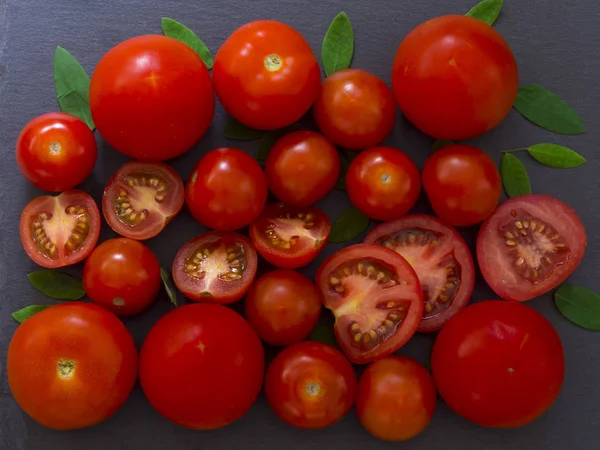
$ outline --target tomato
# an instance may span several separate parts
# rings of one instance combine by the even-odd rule
[[[127,399],[136,381],[138,366],[137,352],[133,338],[121,321],[107,310],[92,304],[80,302],[69,302],[48,307],[25,320],[16,330],[9,345],[7,361],[8,380],[12,394],[20,407],[33,419],[44,426],[59,430],[71,430],[89,427],[104,421],[115,413]]]
[[[328,257],[318,269],[316,283],[324,298],[324,306],[332,311],[335,317],[335,335],[340,346],[350,361],[357,364],[363,364],[383,358],[396,351],[410,339],[418,328],[423,312],[423,296],[420,283],[415,272],[404,258],[394,251],[379,245],[367,244],[357,244],[345,248]]]
[[[265,170],[270,190],[281,201],[291,205],[304,206],[309,206],[320,200],[334,188],[340,174],[340,158],[334,145],[321,134],[311,131],[295,131],[280,138],[271,149],[266,160]]]
[[[447,15],[430,20],[418,26],[406,36],[398,48],[393,64],[392,83],[395,98],[404,116],[423,132],[437,139],[452,140],[467,140],[483,134],[500,124],[510,111],[518,92],[518,67],[512,51],[502,36],[490,26],[478,19],[457,15]]]
[[[221,305],[205,303],[181,306],[164,315],[152,328],[145,339],[140,354],[140,381],[142,389],[150,403],[162,416],[174,423],[187,428],[205,430],[215,429],[228,425],[242,417],[251,407],[260,393],[264,372],[264,351],[261,341],[251,327],[238,313]]]
[[[378,244],[394,250],[406,259],[416,272],[422,288],[425,303],[422,320],[417,331],[424,332],[431,332],[439,330],[447,320],[468,304],[474,287],[475,275],[474,263],[470,251],[465,242],[456,230],[431,215],[407,215],[400,219],[384,223],[374,228],[363,241],[367,244]]]
[[[427,160],[424,166],[422,175],[424,189],[435,213],[448,224],[456,226],[468,226],[480,223],[492,213],[498,204],[501,194],[502,187],[500,174],[493,160],[482,151],[474,147],[463,145],[451,145],[435,152]]]
[[[391,147],[374,147],[360,153],[350,164],[346,176],[346,188],[350,199],[354,206],[369,217],[378,220],[389,220],[398,218],[406,214],[415,204],[419,196],[421,188],[421,183],[419,170],[412,160],[401,151]]]
[[[304,207],[287,205],[283,203],[272,203],[265,208],[261,214],[250,226],[250,236],[257,251],[265,260],[279,268],[293,269],[305,266],[312,262],[323,249],[328,240],[331,229],[330,219],[320,210],[313,206]]]
[[[514,428],[530,423],[544,413],[553,403],[559,394],[564,378],[564,354],[560,338],[552,326],[541,314],[526,306],[515,302],[485,301],[467,307],[452,318],[440,332],[434,345],[432,356],[432,371],[437,388],[445,403],[458,414],[469,420],[482,426],[500,428]]]
[[[377,438],[387,441],[405,441],[413,438],[425,430],[433,417],[436,407],[437,396],[433,380],[427,369],[414,360],[404,356],[390,356],[373,363],[366,368],[359,381],[356,402],[357,415],[364,428]]]
[[[38,265],[48,268],[59,268],[77,263],[85,259],[96,245],[100,231],[100,213],[93,199],[83,191],[75,190],[70,190],[55,196],[39,196],[28,203],[21,214],[20,223],[20,236],[23,247],[28,256]]]
[[[265,205],[268,193],[267,181],[264,172],[256,160],[240,150],[233,148],[220,148],[209,152],[197,163],[186,186],[185,201],[193,217],[206,227],[217,230],[236,230],[246,226],[259,215]]]
[[[277,355],[269,366],[265,378],[265,396],[273,411],[284,421],[292,426],[303,429],[320,429],[334,424],[349,412],[354,402],[357,382],[352,366],[338,350],[320,342],[304,341],[286,348]]]
[[[96,163],[98,155],[97,146],[93,133],[86,123],[76,117],[69,114],[56,112],[43,114],[30,121],[23,129],[18,138],[16,148],[16,159],[19,168],[27,180],[40,189],[53,192],[61,192],[75,188],[90,175]]]
[[[85,262],[83,273],[83,284],[85,292],[92,302],[101,306],[120,316],[129,316],[137,314],[147,309],[154,301],[161,286],[160,266],[156,257],[149,248],[140,242],[125,238],[115,238],[104,242],[95,248]]]
[[[545,195],[531,194],[510,199],[500,205],[492,215],[482,224],[477,241],[477,258],[484,279],[499,296],[507,300],[526,301],[539,296],[553,289],[565,281],[580,263],[587,245],[587,236],[584,226],[573,209],[559,200]]]
[[[102,137],[117,150],[132,158],[146,160],[166,160],[182,155],[198,142],[208,129],[214,116],[215,98],[210,75],[201,58],[187,45],[175,39],[159,35],[147,35],[134,37],[118,44],[106,53],[98,63],[91,79],[89,100],[93,120]]]
[[[233,32],[221,46],[215,57],[213,69],[213,82],[217,96],[225,111],[240,122],[252,128],[264,130],[271,130],[285,127],[298,121],[310,108],[316,97],[320,82],[320,67],[311,47],[301,34],[291,27],[283,23],[270,20],[259,20],[244,25]]]

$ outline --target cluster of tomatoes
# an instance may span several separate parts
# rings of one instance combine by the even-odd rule
[[[517,93],[517,65],[508,46],[499,34],[483,22],[464,16],[444,16],[419,25],[400,43],[393,67],[393,91],[377,76],[356,68],[337,71],[322,82],[318,62],[305,39],[291,27],[275,21],[255,21],[235,31],[216,54],[212,78],[200,57],[185,44],[164,36],[141,36],[118,44],[101,59],[91,79],[90,108],[97,130],[113,148],[135,159],[122,166],[106,184],[101,211],[108,225],[121,236],[99,244],[100,211],[89,194],[73,189],[91,173],[98,155],[91,128],[77,118],[61,113],[46,114],[28,123],[18,140],[17,161],[25,176],[37,187],[62,194],[34,199],[21,216],[21,236],[26,253],[42,267],[59,268],[85,260],[82,283],[91,302],[64,303],[35,314],[17,328],[8,353],[8,375],[14,398],[27,413],[47,427],[71,429],[94,425],[112,415],[125,401],[138,377],[151,406],[172,422],[194,429],[214,429],[231,423],[247,413],[264,385],[267,401],[282,420],[300,428],[321,428],[339,421],[354,404],[363,427],[382,440],[408,440],[423,431],[434,414],[437,391],[451,408],[474,423],[494,427],[520,426],[535,419],[553,403],[563,383],[564,363],[561,341],[546,319],[521,303],[560,285],[579,263],[585,248],[585,230],[574,212],[558,200],[540,195],[517,197],[498,205],[502,186],[496,164],[481,150],[467,145],[450,145],[432,154],[421,173],[401,150],[380,145],[394,127],[397,106],[414,125],[436,139],[461,140],[475,137],[498,125],[508,113]],[[151,306],[160,288],[160,266],[155,256],[141,241],[157,236],[185,206],[196,220],[211,230],[186,243],[176,255],[171,272],[177,288],[194,303],[175,308],[159,320],[148,333],[138,356],[132,337],[117,316],[137,315]],[[202,138],[213,120],[216,96],[228,114],[246,126],[260,130],[279,130],[297,123],[311,108],[320,132],[296,129],[277,139],[264,166],[239,149],[221,148],[208,152],[198,162],[186,183],[165,161],[183,154]],[[333,189],[341,172],[337,146],[356,151],[345,178],[348,195],[358,210],[381,223],[360,244],[348,246],[325,259],[314,282],[296,270],[312,262],[326,245],[332,227],[329,218],[314,205]],[[467,307],[474,286],[475,266],[470,250],[454,227],[481,224],[476,255],[484,279],[503,300],[481,302]],[[432,373],[412,359],[392,355],[417,332],[438,332],[432,356]],[[306,339],[317,324],[323,305],[335,315],[335,333],[340,349]],[[409,214],[423,188],[437,216]],[[266,370],[263,342],[283,348]],[[225,306],[245,297],[245,317]],[[256,277],[260,257],[277,268]],[[351,363],[368,365],[358,381]],[[269,190],[279,201],[267,202]],[[248,225],[249,238],[239,232]]]

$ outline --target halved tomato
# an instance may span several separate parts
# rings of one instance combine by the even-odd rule
[[[20,235],[22,244],[28,256],[39,265],[48,268],[58,268],[78,263],[87,257],[97,243],[100,231],[100,212],[94,200],[85,192],[78,190],[68,190],[56,196],[39,196],[26,205],[21,215],[20,222]]]
[[[165,163],[155,162],[130,161],[122,166],[109,181],[104,191],[102,204],[103,214],[110,227],[119,234],[130,239],[143,240],[151,238],[159,234],[166,226],[182,209],[184,202],[184,187],[182,179],[175,170]]]
[[[560,200],[546,195],[532,194],[513,198],[501,204],[483,224],[478,235],[477,246],[477,259],[483,276],[492,289],[505,300],[527,301],[554,289],[570,275],[580,263],[587,245],[587,235],[584,227],[574,210]]]
[[[465,242],[455,229],[443,223],[433,216],[416,214],[406,216],[400,219],[384,223],[374,228],[365,238],[364,243],[382,245],[397,252],[409,262],[419,277],[425,301],[423,315],[418,331],[423,332],[431,332],[439,330],[445,322],[468,303],[474,287],[475,274],[473,259]]]
[[[394,251],[382,246],[370,244],[357,244],[345,248],[330,256],[319,268],[316,279],[324,298],[324,306],[332,311],[336,318],[334,329],[338,343],[350,361],[357,364],[364,364],[387,356],[396,351],[412,337],[420,324],[424,305],[421,286],[415,271],[405,259]]]
[[[274,203],[267,206],[256,220],[250,224],[250,236],[259,254],[270,263],[280,268],[293,269],[305,266],[311,262],[322,250],[327,242],[331,229],[330,219],[318,208],[311,206],[293,206],[282,203]]]
[[[187,242],[177,253],[172,268],[173,279],[178,289],[187,297],[195,301],[209,301],[222,304],[232,303],[240,299],[244,296],[255,279],[257,268],[257,254],[249,239],[235,232],[225,231],[212,231],[201,235]]]

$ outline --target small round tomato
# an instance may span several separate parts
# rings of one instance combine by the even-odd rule
[[[185,201],[193,217],[206,227],[217,230],[236,230],[246,226],[259,215],[265,205],[268,194],[268,187],[265,174],[257,161],[244,152],[234,148],[220,148],[209,152],[197,163],[186,186]]]
[[[480,223],[492,213],[498,204],[501,194],[502,187],[500,174],[493,160],[482,151],[474,147],[463,145],[451,145],[435,152],[426,161],[422,175],[424,189],[434,211],[441,219],[453,226],[468,226]]]
[[[323,249],[328,240],[331,229],[330,219],[320,210],[312,206],[303,207],[287,205],[283,203],[274,203],[267,206],[256,220],[250,224],[250,236],[257,251],[265,260],[277,267],[287,269],[293,269],[305,266],[312,262]]]
[[[518,91],[518,70],[516,61],[510,47],[499,33],[481,20],[461,15],[448,15],[429,20],[416,28],[404,38],[398,49],[393,63],[392,82],[395,98],[401,110],[408,120],[425,133],[437,139],[452,140],[467,140],[483,134],[498,125],[510,112]]]
[[[16,329],[9,346],[7,361],[8,380],[12,394],[20,407],[32,418],[44,426],[59,430],[71,430],[89,427],[104,421],[115,413],[127,399],[137,379],[138,361],[137,350],[132,336],[120,320],[108,311],[95,305],[81,302],[70,302],[51,306],[29,317]]]
[[[41,196],[34,199],[26,205],[21,215],[20,222],[20,236],[23,247],[29,257],[38,265],[48,268],[59,268],[77,263],[85,259],[97,244],[100,231],[100,212],[95,202],[87,193],[77,190],[70,190],[55,196]]]
[[[106,141],[117,150],[132,158],[144,160],[166,160],[182,155],[198,142],[208,129],[214,116],[215,98],[210,75],[201,58],[187,45],[175,39],[159,35],[147,35],[132,38],[120,43],[107,52],[100,60],[91,78],[89,99],[92,117],[99,132]]]
[[[343,354],[334,348],[320,342],[304,341],[286,348],[277,355],[269,366],[265,378],[265,396],[273,411],[284,421],[290,425],[302,429],[320,429],[334,424],[347,414],[354,403],[357,383],[354,370]]]
[[[124,164],[111,178],[105,188],[102,201],[102,207],[104,218],[112,229],[119,234],[131,239],[144,240],[157,236],[174,218],[182,209],[184,202],[184,186],[181,178],[176,171],[165,163],[154,162],[131,161]]]
[[[587,245],[587,235],[584,226],[573,209],[561,201],[552,197],[536,194],[530,194],[513,198],[503,202],[489,218],[481,226],[477,242],[477,258],[484,279],[499,296],[507,300],[526,301],[542,295],[563,283],[581,262]]]
[[[530,423],[544,413],[553,403],[559,394],[564,380],[564,353],[560,338],[550,323],[538,312],[522,304],[502,301],[485,301],[471,305],[454,316],[440,332],[434,345],[432,356],[432,372],[438,390],[445,403],[458,414],[471,421],[482,426],[498,428],[514,428]]]
[[[42,114],[29,122],[23,129],[18,138],[16,148],[16,159],[19,168],[27,180],[40,189],[53,192],[61,192],[72,189],[84,181],[91,173],[96,163],[98,155],[97,146],[93,133],[86,123],[72,115],[58,112]]]
[[[227,113],[248,127],[264,130],[272,130],[282,128],[295,123],[310,109],[319,89],[320,79],[320,70],[318,62],[310,46],[303,36],[291,27],[283,23],[270,20],[259,20],[247,24],[237,29],[221,46],[215,57],[212,71],[214,87],[219,100]]]
[[[349,198],[356,208],[372,219],[379,220],[387,220],[396,219],[406,214],[415,204],[419,196],[421,188],[421,183],[419,170],[412,160],[401,151],[391,147],[374,147],[360,153],[350,164],[346,176],[346,186]]]
[[[335,317],[335,335],[340,346],[350,361],[356,364],[363,364],[386,357],[397,350],[409,340],[417,330],[423,313],[423,293],[416,273],[405,259],[394,251],[382,246],[370,244],[357,244],[342,249],[325,260],[317,272],[316,283],[324,298],[324,306],[332,311]]]
[[[426,429],[435,413],[437,396],[433,380],[427,369],[413,359],[402,356],[389,356],[368,366],[359,380],[356,407],[358,418],[365,429],[377,438],[387,441],[405,441],[415,437]]]
[[[160,266],[156,257],[148,247],[138,241],[125,238],[115,238],[104,242],[95,248],[85,263],[83,271],[83,284],[85,292],[92,302],[107,309],[120,316],[129,316],[137,314],[148,308],[154,301],[161,286]]]
[[[359,69],[346,69],[334,73],[325,79],[321,87],[313,108],[315,120],[321,132],[336,144],[342,147],[354,150],[360,150],[378,145],[391,133],[396,117],[396,107],[392,92],[389,88],[381,79],[370,73]]]
[[[164,315],[152,328],[145,339],[140,354],[140,384],[149,402],[163,417],[180,426],[192,429],[205,430],[215,429],[228,425],[242,417],[252,406],[260,392],[264,375],[264,351],[261,341],[248,323],[237,312],[221,305],[206,303],[181,306]]]

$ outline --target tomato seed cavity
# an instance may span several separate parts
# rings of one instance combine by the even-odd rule
[[[209,270],[222,265],[224,269],[218,273],[218,279],[222,281],[235,281],[241,279],[247,264],[245,256],[244,248],[240,246],[231,247],[226,250],[226,254],[222,254],[222,262],[215,262],[214,259],[219,258],[219,254],[214,254],[220,247],[221,242],[197,248],[192,253],[185,261],[184,272],[198,279],[203,279]],[[208,258],[213,253],[213,260]]]
[[[277,232],[278,224],[272,223],[266,228],[264,232],[272,246],[285,250],[288,250],[297,243],[300,236],[294,235],[288,238],[287,239]],[[308,213],[306,214],[301,212],[295,215],[289,213],[277,215],[277,219],[283,221],[287,220],[292,221],[300,220],[303,222],[303,226],[306,230],[310,230],[315,225],[314,223],[315,217],[313,213]],[[315,244],[318,245],[319,241]]]
[[[329,279],[329,286],[337,293],[341,294],[345,291],[343,279],[352,275],[360,275],[365,276],[375,281],[380,285],[385,288],[399,284],[403,284],[397,277],[395,273],[387,267],[375,260],[364,259],[364,260],[353,261],[340,265],[332,274]]]
[[[147,209],[137,210],[133,205],[125,186],[119,190],[119,195],[113,200],[113,206],[116,214],[120,221],[131,226],[136,226],[148,219],[150,213]],[[158,203],[162,203],[165,199],[169,187],[169,183],[161,177],[157,175],[148,173],[136,173],[126,176],[126,183],[129,188],[139,188],[152,190],[154,194],[154,200]]]

